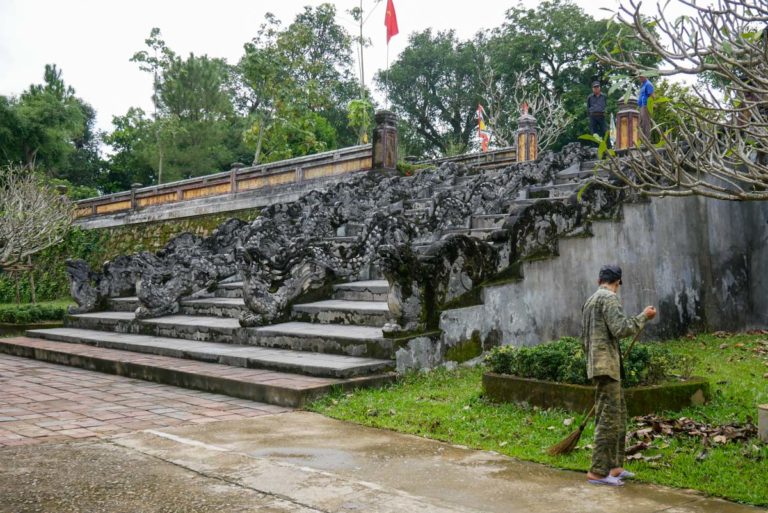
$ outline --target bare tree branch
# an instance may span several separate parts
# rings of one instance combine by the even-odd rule
[[[535,85],[530,83],[525,77],[529,72],[519,73],[513,76],[510,85],[504,85],[494,71],[489,68],[480,73],[487,108],[489,126],[492,130],[492,137],[499,146],[512,146],[516,139],[517,124],[521,106],[525,101],[537,121],[537,132],[539,149],[543,151],[557,140],[575,119],[566,110],[560,98],[553,95],[544,93]]]
[[[623,184],[654,196],[681,196],[700,195],[727,200],[768,200],[768,1],[717,0],[714,4],[703,5],[697,0],[679,0],[691,13],[675,20],[666,19],[661,5],[657,5],[657,13],[650,20],[640,15],[641,1],[627,0],[618,10],[617,19],[631,29],[628,38],[640,43],[641,51],[624,52],[621,39],[613,49],[603,48],[596,53],[598,60],[604,64],[638,74],[647,71],[641,63],[642,56],[653,55],[661,59],[660,76],[694,75],[702,79],[693,88],[694,97],[669,103],[667,107],[676,121],[671,129],[662,134],[658,126],[654,126],[661,140],[656,148],[642,133],[643,150],[630,152],[624,159],[609,159],[600,165],[620,178]]]
[[[74,220],[74,205],[65,197],[50,187],[43,184],[33,172],[27,168],[9,167],[0,168],[0,270],[23,270],[29,268],[29,257],[61,241]]]

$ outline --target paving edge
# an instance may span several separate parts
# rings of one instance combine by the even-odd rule
[[[11,339],[0,339],[0,353],[110,374],[224,395],[281,406],[299,408],[316,398],[335,390],[347,391],[359,388],[378,387],[393,382],[396,378],[396,373],[387,373],[379,375],[343,380],[333,383],[299,390],[263,383],[254,383],[225,377],[199,374],[192,372],[143,363],[120,361],[47,348],[34,347],[16,343]],[[109,349],[115,353],[134,354],[130,352]],[[40,339],[30,339],[46,342]],[[221,364],[206,364],[219,366]]]

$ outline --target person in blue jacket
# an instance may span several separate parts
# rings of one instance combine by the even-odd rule
[[[650,138],[651,124],[650,115],[648,109],[648,99],[654,94],[654,85],[643,75],[639,75],[638,79],[641,85],[638,97],[638,106],[640,113],[640,129],[646,137]]]

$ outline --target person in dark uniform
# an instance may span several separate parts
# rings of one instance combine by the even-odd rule
[[[593,93],[587,97],[587,108],[590,126],[590,133],[598,135],[601,139],[604,137],[606,130],[607,97],[601,93],[601,82],[595,81],[592,85]]]

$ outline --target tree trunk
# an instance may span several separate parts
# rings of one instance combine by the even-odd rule
[[[34,269],[32,266],[31,256],[28,257],[29,271],[30,289],[31,293],[31,300],[32,304],[36,304],[36,290],[34,276]]]
[[[15,292],[16,306],[20,305],[21,301],[20,292],[20,282],[18,272],[14,272],[15,284]]]
[[[264,124],[262,121],[259,128],[259,134],[256,151],[254,157],[253,165],[258,165],[259,163],[262,144],[263,138],[264,128]]]

